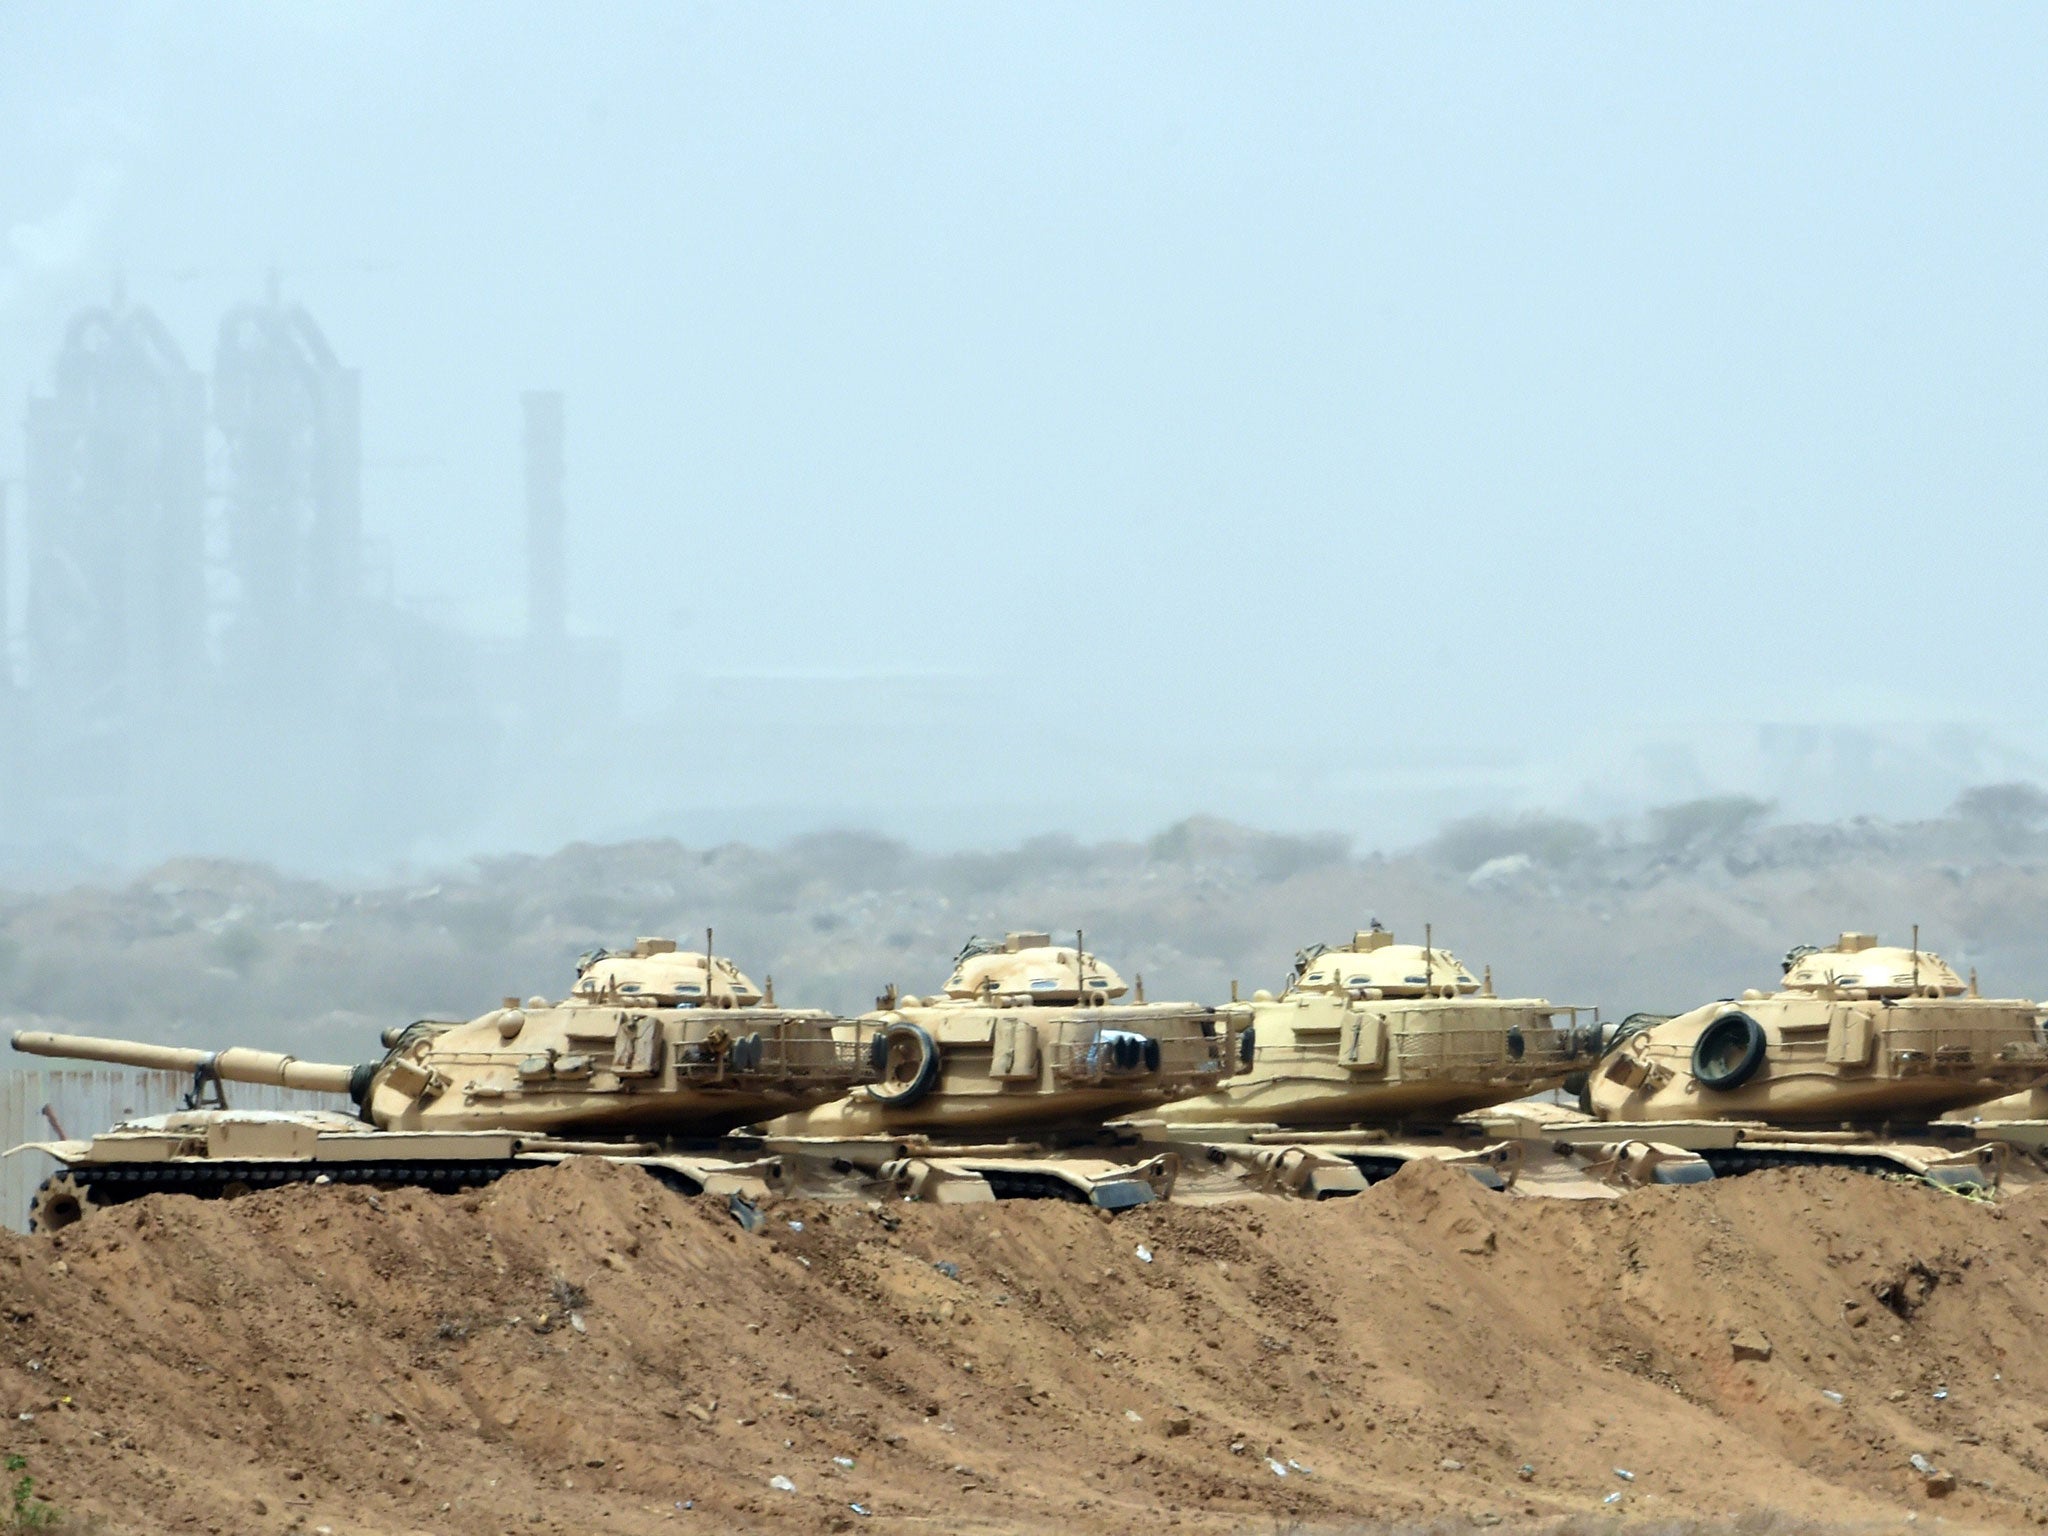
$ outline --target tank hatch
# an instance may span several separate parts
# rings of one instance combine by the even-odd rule
[[[746,1007],[762,1002],[764,992],[724,956],[707,957],[703,951],[682,951],[671,938],[639,938],[630,951],[597,950],[580,958],[573,1000],[587,1002],[643,1001],[665,1006]]]
[[[962,1001],[994,998],[1006,1001],[1057,1004],[1103,1001],[1122,996],[1127,988],[1117,973],[1091,953],[1053,944],[1049,935],[1041,932],[1012,932],[999,942],[972,937],[959,953],[944,988],[946,997]]]
[[[1445,948],[1398,943],[1390,931],[1376,927],[1354,933],[1348,945],[1340,948],[1316,946],[1301,953],[1295,978],[1287,990],[1296,993],[1375,993],[1384,997],[1411,997],[1476,993],[1481,984],[1458,958]]]
[[[1783,988],[1788,991],[1813,992],[1831,989],[1864,993],[1872,997],[1961,996],[1966,990],[1964,982],[1940,956],[1930,951],[1882,945],[1872,933],[1843,932],[1831,948],[1798,947],[1786,956]]]

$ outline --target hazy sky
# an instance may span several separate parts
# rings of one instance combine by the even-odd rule
[[[700,676],[906,677],[919,698],[893,803],[886,773],[847,802],[829,765],[791,771],[779,802],[916,830],[914,807],[994,755],[1011,775],[982,797],[1022,822],[1156,821],[1197,809],[1274,822],[1371,824],[1376,804],[1449,814],[1494,796],[1616,806],[1636,793],[1758,785],[1829,810],[1939,808],[1945,785],[2048,750],[2048,680],[2037,639],[2047,453],[2048,9],[2022,6],[777,6],[320,4],[39,6],[0,6],[0,477],[20,472],[19,413],[68,313],[123,273],[204,364],[221,310],[258,292],[271,263],[365,377],[366,517],[400,592],[484,630],[520,624],[518,390],[568,392],[573,626],[626,640],[636,704],[689,714]],[[1789,792],[1756,760],[1754,726],[1764,722],[1927,734],[1938,766],[1894,778],[1865,762],[1861,805],[1825,761]],[[1975,728],[1951,764],[1943,731]]]

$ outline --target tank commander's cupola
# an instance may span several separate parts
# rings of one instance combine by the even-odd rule
[[[1873,998],[1954,997],[1965,995],[1966,983],[1939,955],[1925,949],[1881,945],[1873,933],[1843,932],[1831,948],[1797,947],[1786,955],[1783,988],[1790,992],[1851,994]]]
[[[636,1003],[672,1007],[750,1007],[762,1003],[765,994],[727,958],[702,951],[681,951],[675,940],[663,937],[638,937],[630,951],[594,950],[580,957],[572,1001],[609,1004]]]
[[[1076,945],[1055,945],[1046,932],[1010,932],[1000,942],[972,937],[955,958],[955,967],[944,985],[945,996],[958,1001],[993,1001],[999,1004],[1101,1004],[1122,996],[1127,989],[1117,972]]]
[[[1393,933],[1377,926],[1354,933],[1347,947],[1310,946],[1297,956],[1295,978],[1287,990],[1292,993],[1326,993],[1385,998],[1470,995],[1479,991],[1481,984],[1455,955],[1442,947],[1398,943]]]

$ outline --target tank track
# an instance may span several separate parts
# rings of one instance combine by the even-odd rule
[[[997,1200],[1022,1199],[1047,1199],[1087,1204],[1088,1196],[1073,1184],[1053,1176],[1012,1171],[983,1169],[979,1172],[989,1185]]]
[[[413,1187],[448,1193],[485,1185],[521,1165],[509,1160],[433,1163],[360,1162],[322,1163],[289,1162],[77,1164],[62,1172],[79,1186],[95,1208],[124,1203],[147,1195],[169,1193],[211,1198],[298,1183],[326,1182],[390,1187]]]
[[[1347,1161],[1353,1164],[1365,1177],[1369,1184],[1377,1184],[1397,1173],[1402,1165],[1401,1159],[1347,1151],[1340,1154]]]
[[[1842,1168],[1868,1175],[1921,1178],[1917,1171],[1881,1153],[1816,1149],[1755,1149],[1740,1147],[1703,1149],[1696,1154],[1709,1165],[1717,1179],[1768,1169],[1804,1167]],[[1952,1178],[1933,1180],[1948,1187],[1980,1186],[1985,1182],[1972,1169],[1957,1167]]]
[[[1337,1154],[1355,1166],[1364,1176],[1369,1185],[1376,1185],[1398,1173],[1408,1160],[1402,1158],[1349,1150],[1339,1150]],[[1463,1171],[1473,1177],[1484,1187],[1497,1191],[1507,1188],[1506,1182],[1492,1167],[1459,1165]],[[1321,1198],[1343,1198],[1346,1192],[1338,1192]]]

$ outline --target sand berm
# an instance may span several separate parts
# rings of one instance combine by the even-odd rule
[[[335,1187],[265,1192],[227,1203],[160,1197],[99,1213],[54,1238],[0,1238],[0,1438],[75,1527],[110,1532],[559,1533],[732,1531],[1307,1532],[1427,1525],[1558,1529],[1702,1522],[1710,1529],[2011,1529],[2048,1521],[2048,1193],[2021,1192],[1997,1206],[1849,1173],[1776,1173],[1595,1203],[1500,1197],[1454,1171],[1421,1166],[1348,1201],[1099,1212],[1043,1201],[964,1207],[777,1204],[766,1233],[742,1232],[718,1200],[673,1194],[639,1172],[581,1159],[459,1197]]]

